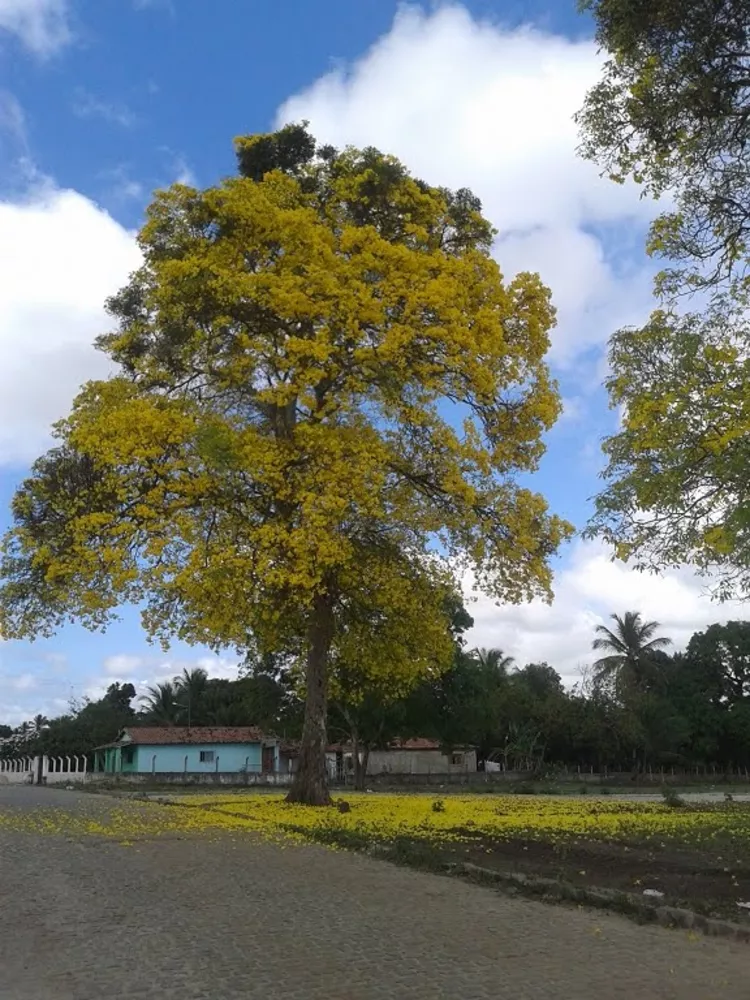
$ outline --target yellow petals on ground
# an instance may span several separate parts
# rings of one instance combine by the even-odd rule
[[[750,846],[750,808],[735,804],[702,805],[673,809],[660,803],[611,800],[473,795],[444,797],[438,810],[432,808],[438,797],[430,794],[389,795],[345,793],[351,811],[286,804],[281,794],[245,793],[175,795],[156,802],[119,801],[107,810],[98,796],[90,804],[74,809],[43,807],[31,811],[0,810],[0,830],[13,830],[55,835],[108,837],[127,847],[138,839],[207,833],[251,834],[291,840],[335,841],[342,844],[387,843],[401,838],[438,844],[516,840],[561,843],[574,839],[591,839],[623,843],[652,843],[655,848],[671,844],[706,846],[732,841],[740,855]]]

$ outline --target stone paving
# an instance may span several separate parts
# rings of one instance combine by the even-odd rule
[[[0,832],[0,999],[7,1000],[365,1000],[679,1000],[747,1000],[750,995],[750,947],[636,924],[620,917],[506,897],[488,889],[399,868],[364,857],[310,846],[282,848],[255,840],[212,835],[142,841],[127,847],[112,841]],[[0,810],[57,804],[64,809],[82,808],[83,796],[61,790],[0,787]],[[96,808],[111,809],[114,800],[95,796]]]

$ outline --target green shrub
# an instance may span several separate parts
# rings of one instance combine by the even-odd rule
[[[662,790],[662,797],[665,805],[671,808],[681,808],[685,806],[685,802],[674,788],[666,785]]]

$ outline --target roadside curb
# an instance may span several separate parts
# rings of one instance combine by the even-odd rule
[[[750,926],[742,926],[727,920],[708,917],[690,910],[664,905],[657,906],[647,903],[639,896],[621,891],[598,888],[585,888],[553,879],[527,876],[521,873],[499,871],[478,866],[468,862],[459,862],[445,866],[452,874],[465,875],[473,880],[512,888],[529,896],[542,896],[568,902],[574,902],[636,916],[657,923],[661,926],[695,931],[710,936],[732,939],[750,945]]]

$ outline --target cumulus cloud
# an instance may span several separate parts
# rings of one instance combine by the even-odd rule
[[[230,657],[210,654],[192,659],[176,656],[114,654],[106,658],[102,664],[106,678],[98,677],[90,679],[84,690],[85,696],[94,699],[102,698],[108,686],[115,681],[122,683],[133,683],[136,688],[138,699],[145,693],[147,688],[155,684],[171,681],[185,669],[189,671],[196,668],[203,668],[211,679],[238,679],[238,660]]]
[[[538,270],[552,289],[559,312],[559,327],[554,336],[554,358],[569,363],[580,350],[605,340],[617,325],[643,318],[649,304],[650,272],[644,264],[628,270],[608,259],[596,227],[643,227],[656,211],[653,203],[640,198],[634,185],[619,186],[599,177],[596,167],[576,157],[577,134],[573,116],[600,70],[601,60],[592,41],[575,41],[530,27],[511,29],[473,18],[462,6],[448,6],[429,13],[413,7],[402,9],[389,32],[353,64],[338,67],[281,105],[276,123],[308,119],[317,138],[334,144],[375,145],[402,158],[418,176],[452,187],[470,186],[482,199],[486,213],[500,231],[495,254],[507,275],[522,269]]]
[[[25,673],[13,677],[5,678],[4,683],[12,690],[18,692],[22,692],[31,690],[37,687],[37,679],[30,673]]]
[[[136,656],[127,654],[115,654],[104,659],[103,666],[104,672],[108,675],[121,677],[130,675],[144,664],[144,658],[140,656]]]
[[[67,0],[0,0],[0,30],[13,34],[30,50],[39,56],[48,56],[72,40],[68,17],[69,10]]]
[[[619,562],[613,562],[606,547],[600,542],[577,541],[567,564],[557,575],[555,582],[555,600],[550,606],[538,600],[523,606],[498,605],[485,595],[477,594],[469,577],[465,583],[469,611],[476,623],[466,637],[469,646],[498,647],[515,658],[519,666],[529,662],[548,661],[569,685],[579,679],[581,667],[590,664],[595,658],[591,646],[596,625],[604,623],[613,612],[621,615],[626,611],[640,611],[646,619],[660,621],[662,634],[672,638],[675,650],[683,649],[694,632],[702,630],[710,624],[744,617],[748,609],[739,602],[715,603],[706,595],[706,581],[687,568],[658,575],[640,573]]]
[[[103,305],[106,297],[117,290],[141,261],[133,236],[93,202],[75,191],[59,189],[46,182],[37,185],[23,202],[0,202],[0,348],[4,362],[0,368],[0,464],[29,462],[48,446],[50,425],[67,413],[74,394],[85,379],[107,376],[111,362],[91,346],[95,336],[109,328]]]

